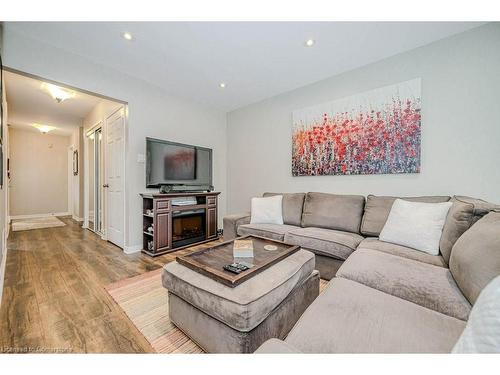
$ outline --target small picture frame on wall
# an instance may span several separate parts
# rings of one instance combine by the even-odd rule
[[[73,175],[76,176],[77,176],[79,171],[78,170],[78,150],[75,150],[73,153]]]

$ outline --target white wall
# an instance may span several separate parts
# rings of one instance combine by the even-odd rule
[[[20,129],[9,127],[10,169],[11,169],[10,196],[10,216],[41,215],[59,213],[68,213],[68,155],[69,137],[50,134],[43,134],[38,131]]]
[[[145,191],[145,164],[137,162],[137,155],[145,152],[145,140],[147,136],[203,146],[212,148],[214,157],[213,170],[213,181],[216,189],[221,191],[219,215],[220,222],[226,211],[226,113],[213,110],[169,96],[162,89],[90,61],[84,57],[71,53],[14,32],[6,24],[4,32],[4,66],[16,69],[97,93],[128,102],[128,151],[126,156],[127,170],[126,187],[127,191],[126,202],[127,206],[126,223],[128,227],[127,247],[142,246],[141,203],[139,193]]]
[[[109,116],[115,112],[121,107],[123,106],[122,104],[105,100],[104,99],[98,103],[86,116],[83,120],[83,126],[85,131],[86,131],[98,124],[101,120],[104,124],[104,122]]]
[[[1,98],[3,106],[3,114],[0,120],[1,125],[2,123],[3,142],[1,146],[3,153],[3,179],[3,185],[0,190],[0,306],[2,299],[4,277],[7,253],[7,237],[9,232],[8,213],[8,186],[6,166],[7,166],[8,151],[8,139],[7,116],[7,111],[8,111],[5,92],[5,83],[2,81],[2,86],[3,97]],[[3,25],[0,23],[0,51],[3,57]]]
[[[249,209],[249,198],[265,191],[316,191],[357,194],[401,195],[448,194],[467,194],[500,203],[500,118],[498,111],[500,92],[500,23],[486,25],[473,30],[310,85],[234,111],[228,114],[228,213]],[[422,157],[421,174],[391,175],[296,177],[291,176],[291,118],[293,110],[351,95],[375,88],[408,80],[417,77],[422,77]]]

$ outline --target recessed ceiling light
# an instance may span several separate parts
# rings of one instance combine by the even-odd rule
[[[219,84],[220,89],[221,88],[225,88],[226,87],[226,83],[223,82]]]
[[[128,32],[124,32],[122,35],[124,39],[129,40],[129,41],[133,39],[133,38],[132,34]]]
[[[309,39],[305,42],[305,46],[310,47],[311,47],[315,44],[315,40],[311,39]]]

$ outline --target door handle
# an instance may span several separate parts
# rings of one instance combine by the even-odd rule
[[[103,184],[103,188],[108,188],[109,186],[109,184]]]

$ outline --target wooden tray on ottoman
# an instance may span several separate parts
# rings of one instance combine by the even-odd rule
[[[253,240],[254,258],[241,258],[254,265],[253,267],[238,274],[232,273],[223,269],[224,266],[234,262],[233,251],[234,240],[227,241],[213,247],[202,250],[185,256],[177,257],[176,259],[178,263],[221,283],[230,287],[234,287],[246,280],[256,275],[276,263],[299,250],[299,246],[288,245],[282,242],[271,240],[261,237],[248,235],[237,239]],[[264,245],[276,245],[278,250],[270,251],[264,249]]]

